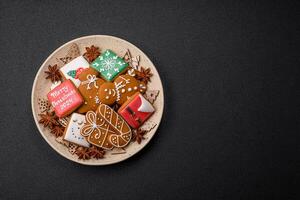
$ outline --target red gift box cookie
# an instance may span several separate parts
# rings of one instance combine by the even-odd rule
[[[136,93],[123,104],[118,111],[118,112],[129,125],[135,129],[139,127],[152,115],[155,110],[151,103],[148,102],[140,93]]]
[[[49,101],[52,105],[57,116],[61,118],[66,116],[68,115],[78,108],[84,101],[77,89],[71,81],[72,80],[67,80],[56,87],[47,94],[47,97]]]

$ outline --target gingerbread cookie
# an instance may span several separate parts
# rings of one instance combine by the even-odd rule
[[[134,94],[139,91],[139,92],[144,93],[146,90],[146,86],[144,83],[137,80],[133,77],[127,74],[123,75],[121,75],[117,77],[114,81],[115,82],[109,82],[103,83],[100,87],[98,92],[99,96],[101,102],[105,104],[110,105],[114,104],[115,102],[120,105],[121,105],[129,98]]]
[[[63,75],[64,79],[70,79],[75,85],[77,88],[80,84],[80,79],[79,81],[78,76],[84,69],[89,68],[89,64],[85,59],[83,56],[78,56],[78,57],[72,60],[72,61],[65,65],[61,68],[60,69],[61,74]]]
[[[80,114],[74,113],[73,113],[64,132],[64,140],[68,141],[69,142],[74,143],[80,146],[89,147],[90,145],[86,140],[86,138],[81,135],[80,132],[81,127],[84,125],[85,120],[85,116]]]
[[[86,122],[82,128],[81,129],[81,135],[87,138],[88,142],[96,146],[109,150],[113,148],[113,146],[109,139],[112,134],[115,134],[115,131],[106,121],[99,117],[99,116],[98,112],[88,111],[85,116]]]
[[[84,99],[84,104],[76,111],[79,113],[85,113],[90,110],[96,111],[97,107],[101,104],[98,94],[98,90],[101,85],[105,82],[103,79],[97,77],[99,73],[95,70],[93,68],[89,68],[82,71],[82,72],[78,77],[78,78],[81,82],[78,88],[80,92]]]
[[[105,149],[111,149],[114,147],[125,147],[130,141],[132,134],[131,130],[127,123],[123,120],[121,116],[115,112],[112,108],[102,103],[98,108],[96,112],[90,111],[86,113],[86,121],[85,125],[81,128],[81,135],[87,137],[88,142],[96,146],[101,147]]]
[[[126,121],[130,126],[136,129],[142,125],[153,113],[155,111],[153,105],[152,107],[151,103],[146,100],[140,93],[137,93],[130,98],[119,108],[118,112]]]
[[[109,136],[109,141],[116,147],[125,147],[130,141],[132,134],[130,127],[128,125],[121,116],[108,106],[104,104],[102,104],[98,107],[97,112],[99,113],[99,117],[103,119],[115,130],[116,134],[113,134]]]
[[[108,81],[112,81],[116,76],[124,71],[128,65],[123,59],[118,56],[114,52],[110,50],[107,50],[102,54],[93,62],[91,66],[95,69],[100,72],[102,77],[106,80]]]
[[[47,97],[49,101],[52,105],[57,116],[61,118],[66,116],[68,115],[78,108],[83,102],[84,101],[78,90],[70,80],[67,80],[56,87],[47,94]]]

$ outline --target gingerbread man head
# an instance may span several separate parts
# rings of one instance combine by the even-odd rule
[[[98,91],[98,95],[101,102],[105,104],[110,105],[114,104],[115,102],[120,105],[122,104],[129,98],[137,92],[144,93],[146,90],[146,85],[142,82],[137,80],[133,77],[127,74],[123,75],[121,75],[114,80],[113,82],[109,82],[103,83],[100,87]]]

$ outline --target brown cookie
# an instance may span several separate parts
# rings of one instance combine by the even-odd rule
[[[97,107],[101,104],[100,100],[98,96],[98,90],[101,85],[105,82],[103,79],[96,77],[100,74],[97,71],[92,68],[85,69],[87,70],[82,71],[78,78],[81,82],[78,88],[79,91],[83,97],[84,101],[84,104],[76,111],[79,113],[85,113],[90,110],[96,111]]]
[[[104,120],[114,129],[116,134],[111,134],[109,137],[109,141],[116,147],[124,147],[130,142],[132,134],[131,130],[129,126],[120,115],[113,110],[113,109],[108,106],[104,104],[101,104],[97,110],[98,115],[99,113],[99,118]]]
[[[133,77],[127,74],[123,75],[121,75],[117,77],[114,81],[115,82],[108,82],[101,85],[98,91],[98,95],[100,99],[101,102],[108,105],[111,105],[116,102],[117,104],[121,105],[129,98],[137,92],[144,93],[146,90],[146,85],[142,82],[137,80]]]
[[[109,139],[112,134],[115,134],[115,131],[106,121],[99,117],[99,115],[97,112],[89,111],[86,114],[85,118],[86,122],[80,131],[81,135],[87,138],[88,142],[96,146],[109,150],[113,148],[113,146]]]

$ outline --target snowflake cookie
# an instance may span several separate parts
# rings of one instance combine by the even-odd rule
[[[118,56],[114,52],[110,50],[107,50],[102,54],[93,62],[91,66],[95,69],[101,73],[102,77],[108,81],[112,81],[116,76],[125,70],[128,65],[123,59]]]

